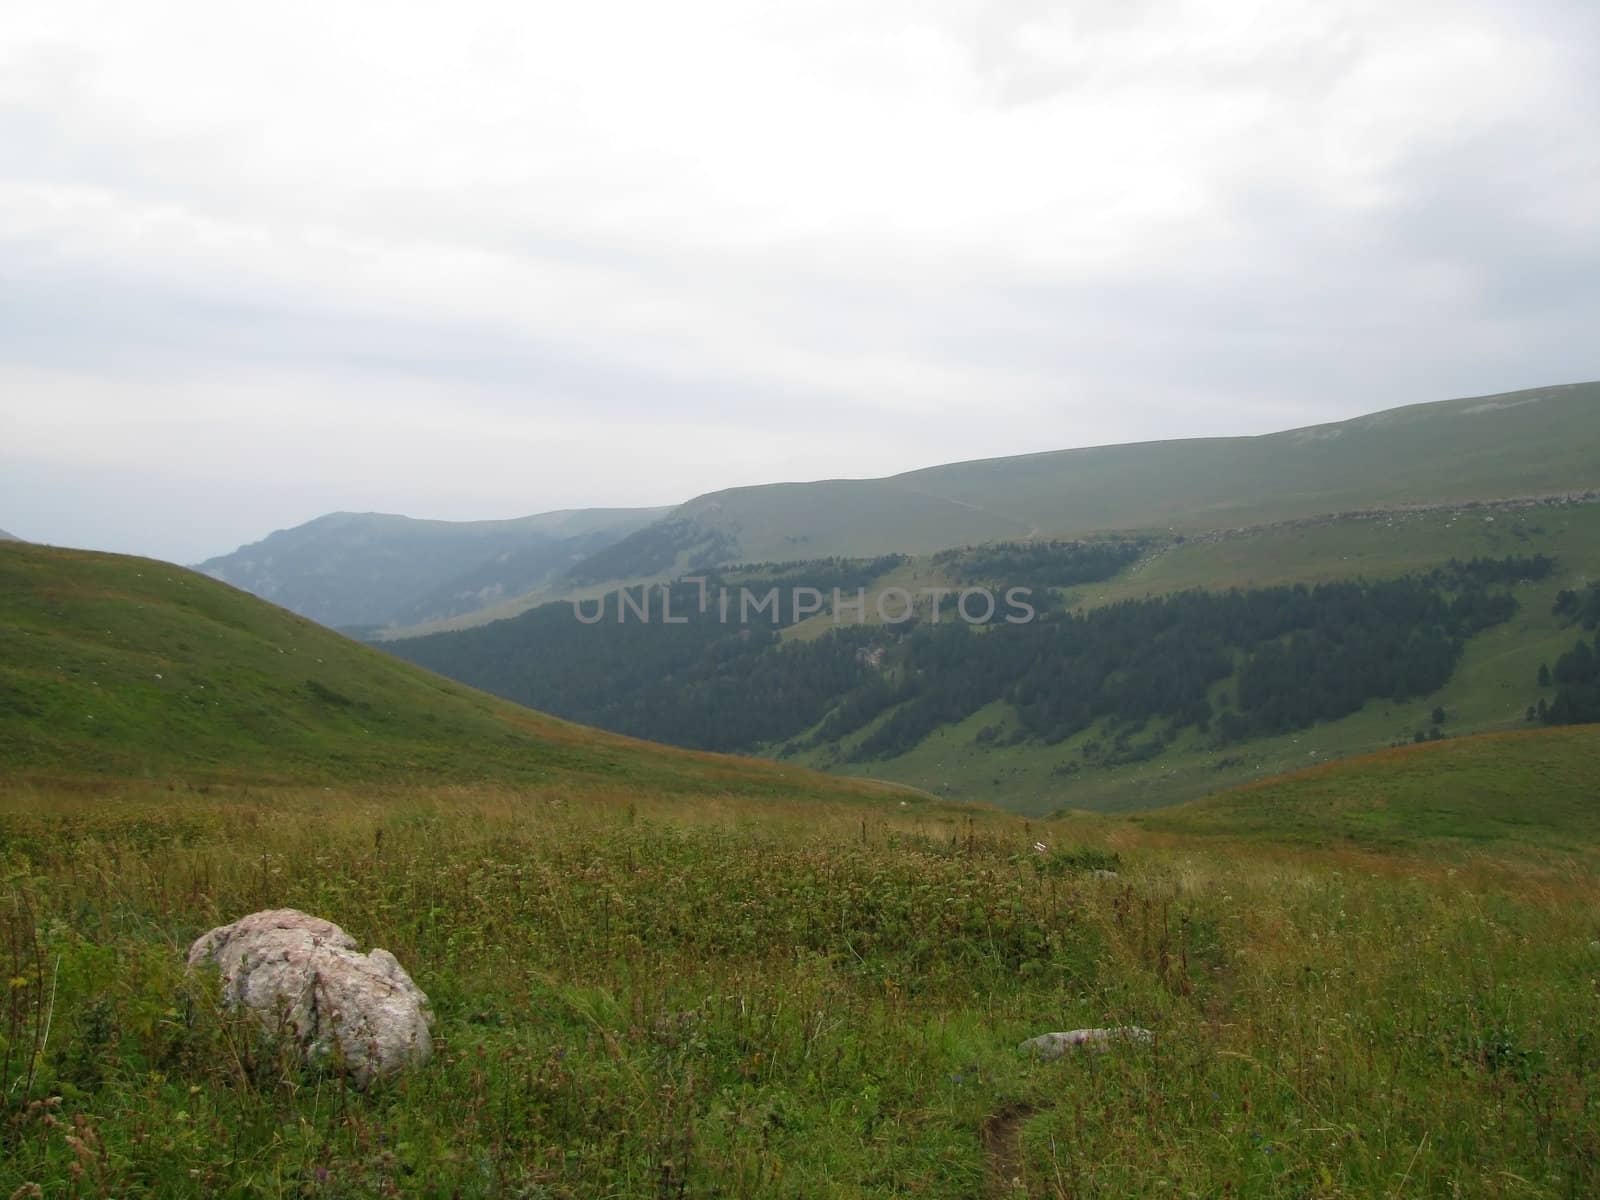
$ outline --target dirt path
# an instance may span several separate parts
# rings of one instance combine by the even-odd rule
[[[1022,1183],[1023,1161],[1020,1144],[1021,1131],[1026,1121],[1038,1110],[1035,1106],[1020,1102],[1010,1102],[988,1117],[981,1126],[981,1137],[986,1153],[985,1183],[982,1193],[983,1200],[1005,1200],[1025,1193]]]

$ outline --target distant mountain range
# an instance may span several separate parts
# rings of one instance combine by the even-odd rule
[[[532,591],[663,515],[666,509],[572,509],[510,520],[467,522],[423,520],[378,513],[332,513],[197,565],[196,569],[331,627],[355,629],[418,624],[468,613]]]
[[[0,541],[18,541],[22,540],[2,529],[0,529]]]
[[[667,510],[582,510],[506,522],[452,523],[358,514],[334,514],[204,564],[199,569],[330,625],[383,629],[401,635],[468,626],[515,615],[545,602],[732,564],[933,552],[998,540],[1077,537],[1106,532],[1200,533],[1347,512],[1579,492],[1600,485],[1600,383],[1582,383],[1410,406],[1344,421],[1263,436],[1163,441],[1051,452],[938,466],[885,478],[768,484],[709,493]]]

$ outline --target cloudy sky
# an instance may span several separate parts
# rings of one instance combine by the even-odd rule
[[[1266,432],[1406,403],[1600,377],[1600,8],[1590,0],[1067,0],[775,0],[418,3],[8,0],[0,8],[0,526],[27,538],[196,560],[337,508],[470,520],[593,504],[662,504],[735,483],[885,473],[956,459],[1161,437]]]

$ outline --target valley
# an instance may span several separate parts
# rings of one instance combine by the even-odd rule
[[[620,591],[603,555],[584,580],[592,623],[578,621],[569,598],[458,632],[365,644],[205,575],[148,559],[3,542],[0,566],[0,1195],[212,1196],[883,1197],[1576,1197],[1600,1189],[1600,1071],[1591,1031],[1600,925],[1600,808],[1596,804],[1600,500],[1531,488],[1510,498],[1358,509],[1187,532],[1168,526],[767,563],[671,560],[668,585]],[[186,947],[209,928],[286,908],[333,921],[402,964],[426,1003],[431,1052],[394,1077],[363,1083],[336,1057],[310,1060],[233,1005],[214,971],[184,969]],[[935,621],[928,590],[1032,588],[1033,621]],[[816,600],[821,612],[781,602],[736,626],[697,606],[702,586]],[[882,620],[875,601],[893,588],[924,596],[910,621]],[[1027,1049],[1054,1032],[1071,1048],[1052,1061]],[[835,624],[834,588],[861,618]]]
[[[1600,725],[1444,740],[1323,767],[1133,818],[1074,812],[1038,819],[773,764],[673,751],[555,722],[428,675],[196,575],[142,559],[0,547],[6,628],[39,644],[0,657],[7,770],[0,778],[0,1146],[0,1190],[25,1196],[58,1181],[82,1194],[172,1196],[726,1195],[735,1197],[988,1196],[1575,1196],[1600,1187],[1600,1080],[1590,1035],[1600,856],[1592,773]],[[332,917],[405,963],[430,1001],[433,1058],[391,1082],[356,1089],[334,1068],[308,1068],[219,1001],[215,977],[183,971],[183,947],[209,926],[282,905]],[[1018,1047],[1044,1031],[1107,1026],[1148,1029],[1149,1039],[1037,1062]],[[186,691],[223,693],[184,736],[185,701],[152,691],[171,671]],[[447,731],[449,755],[429,736],[430,715]],[[285,723],[258,743],[266,711]]]
[[[320,621],[383,639],[468,628],[513,617],[538,605],[745,563],[927,555],[985,542],[1086,537],[1135,532],[1210,538],[1236,530],[1366,511],[1390,513],[1528,497],[1570,496],[1600,487],[1592,466],[1600,447],[1594,414],[1600,383],[1581,383],[1415,405],[1321,426],[1266,435],[1093,447],[931,467],[888,478],[776,483],[709,493],[665,509],[578,509],[504,521],[448,522],[337,512],[200,564],[199,569]]]
[[[905,783],[951,798],[993,803],[1036,815],[1067,807],[1126,811],[1172,803],[1239,782],[1434,734],[1433,712],[1444,710],[1439,736],[1525,727],[1528,708],[1540,699],[1537,671],[1571,648],[1581,630],[1552,610],[1559,592],[1600,580],[1600,503],[1581,497],[1339,515],[1194,537],[1150,534],[1100,544],[1129,551],[1097,562],[1095,582],[1038,588],[1037,601],[1095,624],[1095,614],[1197,594],[1267,596],[1273,588],[1321,588],[1417,578],[1456,562],[1549,559],[1549,575],[1540,579],[1509,578],[1502,590],[1516,606],[1510,617],[1461,639],[1460,658],[1432,684],[1401,698],[1377,682],[1350,712],[1224,738],[1190,720],[1168,730],[1144,756],[1092,753],[1098,744],[1151,745],[1144,719],[1171,719],[1173,688],[1149,704],[1104,714],[1065,735],[1024,727],[1002,681],[951,696],[921,735],[897,734],[894,751],[860,748],[911,699],[895,670],[933,629],[926,603],[917,623],[887,626],[877,617],[877,597],[888,588],[989,586],[996,592],[1034,577],[1041,563],[995,557],[975,576],[966,551],[906,559],[738,568],[713,577],[761,591],[777,584],[815,587],[829,598],[865,593],[864,623],[823,613],[778,627],[722,626],[709,615],[689,630],[614,620],[580,628],[570,604],[556,602],[521,617],[454,634],[385,643],[393,652],[526,703],[647,737],[792,758],[807,765]],[[946,625],[950,646],[996,650],[1030,631],[996,627],[993,642]],[[1210,710],[1236,689],[1239,664],[1258,651],[1253,643],[1203,691]],[[1083,545],[1030,543],[1029,555],[1062,564],[1083,559]],[[864,723],[842,728],[836,716],[865,701],[875,706]],[[1078,685],[1059,674],[1037,685],[1059,700]],[[692,610],[699,585],[684,585],[672,610]],[[762,695],[782,695],[796,706],[788,717]],[[1021,665],[1001,668],[1004,681],[1021,678]]]
[[[0,1200],[1596,1200],[1600,1195],[1600,344],[1600,6],[1592,4],[781,3],[150,5],[4,0],[0,24]]]

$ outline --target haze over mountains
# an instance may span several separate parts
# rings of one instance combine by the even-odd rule
[[[672,509],[579,510],[509,521],[441,522],[371,514],[333,514],[200,564],[199,569],[329,625],[422,632],[509,617],[547,601],[734,563],[935,552],[988,541],[1134,531],[1201,532],[1349,511],[1564,493],[1600,486],[1600,384],[1584,383],[1408,406],[1342,422],[1262,436],[1138,443],[948,464],[885,478],[772,484],[707,493]]]
[[[333,513],[200,564],[197,569],[332,627],[358,627],[413,624],[470,612],[532,590],[662,515],[660,509],[586,509],[553,512],[512,520],[469,522],[422,520],[380,513]]]

